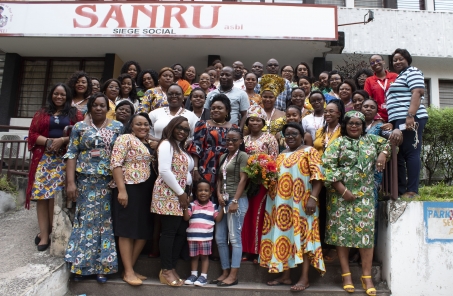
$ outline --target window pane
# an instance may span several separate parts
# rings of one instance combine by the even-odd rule
[[[90,77],[95,77],[99,79],[103,78],[102,77],[103,72],[104,68],[104,61],[86,61],[85,64],[85,72],[87,72]]]
[[[372,8],[384,8],[384,1],[382,0],[355,0],[354,3],[355,7]]]
[[[453,80],[439,80],[439,91],[440,103],[440,107],[453,107]]]
[[[20,91],[19,96],[18,117],[33,117],[34,113],[42,106],[43,99],[43,95],[45,83],[45,77],[47,65],[47,61],[25,61],[23,68],[23,77]]]
[[[315,0],[315,4],[333,5],[336,5],[340,7],[345,7],[345,0]]]

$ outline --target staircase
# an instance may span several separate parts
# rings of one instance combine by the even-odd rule
[[[110,276],[106,284],[98,284],[94,278],[78,282],[70,280],[69,288],[72,293],[77,295],[82,294],[89,296],[133,295],[174,296],[201,296],[205,295],[226,296],[272,296],[282,294],[291,295],[290,286],[283,285],[272,287],[265,285],[267,281],[274,279],[277,275],[268,273],[266,269],[249,262],[242,262],[239,274],[239,285],[223,288],[208,284],[203,287],[188,286],[176,287],[171,287],[161,284],[158,279],[160,268],[160,260],[156,258],[149,258],[142,256],[138,260],[135,271],[148,277],[142,286],[134,287],[123,282],[119,274]],[[342,289],[340,262],[336,261],[332,263],[326,263],[326,273],[322,278],[315,269],[310,267],[310,286],[303,295],[336,296],[350,295]],[[390,296],[391,292],[381,278],[381,266],[374,263],[372,269],[373,281],[377,290],[377,295]],[[356,291],[352,295],[366,295],[360,283],[361,267],[356,264],[351,264],[351,271]],[[208,280],[216,279],[221,273],[220,261],[210,261]],[[178,274],[184,278],[190,275],[190,261],[179,260],[177,268]],[[294,284],[300,276],[301,267],[291,269],[291,276]]]

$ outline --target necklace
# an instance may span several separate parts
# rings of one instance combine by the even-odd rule
[[[314,113],[313,114],[313,124],[315,128],[315,130],[317,130],[323,125],[324,119],[324,115],[321,116],[321,121],[319,125],[316,124],[316,117]]]
[[[273,116],[276,109],[277,108],[275,108],[274,107],[272,111],[270,116],[271,117],[267,116],[267,112],[266,111],[267,121],[266,119],[267,132],[270,133],[271,124],[271,120]]]
[[[220,123],[216,121],[213,119],[211,119],[214,123],[218,125],[222,125],[226,123],[226,119],[224,122]]]
[[[96,139],[95,142],[95,146],[99,145],[98,144],[98,138],[102,137],[101,136],[100,131],[104,127],[108,120],[108,118],[106,118],[102,125],[98,128],[94,123],[90,114],[90,123],[92,127],[96,130],[96,136],[95,134]]]
[[[226,201],[230,200],[229,199],[229,195],[226,191],[227,187],[227,167],[230,163],[237,155],[239,151],[239,148],[229,160],[228,159],[228,154],[226,157],[224,164],[222,168],[223,182],[223,199]],[[224,207],[224,212],[226,212],[225,209]]]
[[[82,101],[77,102],[77,103],[73,101],[73,104],[72,102],[73,106],[78,106],[82,103],[88,99],[86,98],[84,99],[80,100]]]
[[[290,148],[290,152],[294,152],[300,149],[304,144],[302,144],[299,146],[294,150],[291,150]]]
[[[250,134],[250,141],[255,141],[259,139],[263,134],[261,131],[259,135],[254,137]]]
[[[338,122],[337,124],[333,131],[331,132],[330,133],[330,137],[329,134],[329,126],[327,126],[325,138],[324,143],[324,149],[327,148],[329,142],[332,135],[337,131],[340,126],[340,125]]]
[[[172,115],[170,109],[169,111],[169,107],[164,107],[164,110],[166,114],[170,117],[175,117],[182,113],[184,109],[181,106],[180,108],[176,113],[175,115]]]

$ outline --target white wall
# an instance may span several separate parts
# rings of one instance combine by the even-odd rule
[[[453,274],[453,242],[435,243],[429,243],[425,242],[425,231],[423,202],[409,202],[402,215],[394,223],[390,223],[386,226],[385,216],[380,215],[378,239],[377,258],[382,264],[382,278],[386,281],[394,296],[406,295],[429,296],[433,295],[440,296],[451,296],[453,293],[453,286],[452,282]],[[388,206],[386,210],[387,214],[392,206]],[[401,201],[397,205],[402,206]]]

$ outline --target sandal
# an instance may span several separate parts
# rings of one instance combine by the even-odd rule
[[[364,281],[362,280],[365,279],[371,279],[371,276],[363,276],[362,274],[361,278],[362,286],[365,291],[367,295],[372,296],[376,295],[376,291],[375,287],[369,288],[367,290],[367,287]],[[373,292],[375,293],[372,293]]]
[[[301,292],[307,289],[311,285],[308,285],[306,286],[300,283],[297,283],[291,287],[290,290],[292,292]]]
[[[326,255],[324,255],[324,261],[328,262],[332,262],[336,260],[338,257],[337,251],[335,249],[331,249],[329,253]],[[334,252],[332,256],[331,253],[333,252]]]
[[[175,287],[178,287],[182,285],[182,283],[179,279],[173,280],[175,281],[170,282],[164,277],[161,270],[159,274],[159,277],[160,283]]]
[[[343,289],[347,292],[349,293],[353,293],[355,291],[355,287],[351,284],[345,284],[347,285],[343,285]],[[352,279],[352,277],[350,272],[347,273],[343,274],[342,273],[342,278],[346,276],[351,276],[351,281]]]
[[[286,283],[282,281],[281,282],[277,280],[273,280],[266,283],[269,286],[273,286],[288,285],[292,285],[291,281],[290,283]]]
[[[101,284],[105,284],[107,281],[107,277],[104,275],[98,274],[96,278],[97,282]]]

